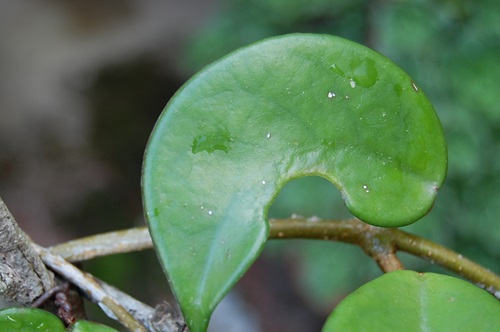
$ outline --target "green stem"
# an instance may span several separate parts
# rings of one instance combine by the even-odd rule
[[[333,240],[359,245],[372,257],[377,261],[377,256],[383,256],[384,252],[393,254],[392,250],[400,250],[431,261],[444,267],[453,272],[466,278],[480,287],[485,289],[496,297],[500,299],[500,276],[469,260],[457,253],[438,244],[415,235],[407,233],[398,229],[376,227],[364,223],[356,219],[336,221],[328,220],[312,222],[305,219],[283,219],[279,220],[270,220],[270,238],[320,239]],[[397,269],[397,263],[392,262],[389,264],[395,264],[392,269]],[[381,268],[386,272],[386,268]]]
[[[460,275],[492,293],[498,298],[500,298],[500,277],[494,273],[474,262],[451,250],[431,241],[403,231],[397,230],[394,241],[398,249],[434,262]]]
[[[270,219],[270,238],[281,239],[288,238],[319,239],[339,241],[358,245],[364,250],[366,254],[373,258],[384,272],[404,269],[403,265],[396,256],[396,248],[394,244],[386,234],[386,229],[372,226],[356,219],[333,221],[315,221],[298,218],[290,219]]]

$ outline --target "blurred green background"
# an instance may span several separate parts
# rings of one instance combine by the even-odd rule
[[[442,122],[449,147],[449,174],[432,212],[420,221],[405,229],[447,246],[500,274],[500,23],[500,2],[493,0],[387,1],[337,0],[223,0],[217,1],[171,1],[160,6],[157,2],[117,1],[90,2],[76,1],[72,6],[60,1],[46,1],[43,10],[30,14],[28,6],[0,4],[0,12],[18,15],[1,24],[0,41],[0,69],[4,77],[0,82],[0,110],[0,193],[24,229],[41,244],[51,244],[78,236],[143,224],[140,191],[141,158],[148,136],[161,110],[177,88],[202,67],[235,49],[266,37],[295,32],[310,32],[337,35],[366,45],[384,54],[408,72],[431,100]],[[380,274],[377,266],[356,247],[338,243],[307,241],[271,241],[261,257],[237,286],[235,296],[239,312],[225,311],[214,319],[213,331],[317,331],[336,303],[353,290]],[[84,265],[93,273],[145,300],[156,303],[166,297],[168,290],[153,251],[100,259]],[[335,187],[323,179],[312,177],[295,180],[287,184],[269,211],[269,217],[288,217],[294,213],[307,217],[344,218],[349,216]],[[51,81],[45,80],[31,89],[45,62],[31,60],[40,56],[65,59],[54,64],[50,72],[61,72],[54,84],[63,90],[67,103],[51,105],[45,93],[33,94]],[[401,255],[408,268],[423,271],[443,271],[429,262]],[[54,27],[49,24],[51,12],[47,8],[64,16],[67,22]],[[26,41],[11,31],[21,24],[34,41]],[[35,39],[39,20],[52,27]],[[50,34],[61,35],[61,28],[67,33],[54,44]],[[234,327],[229,328],[227,324],[234,317],[241,317]],[[16,72],[16,66],[35,70]],[[61,94],[48,94],[61,102]],[[88,51],[105,48],[102,53]],[[87,63],[81,59],[95,59]]]

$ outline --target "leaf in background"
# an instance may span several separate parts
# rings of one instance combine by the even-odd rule
[[[323,35],[296,34],[269,39],[237,51],[208,67],[193,78],[172,98],[157,123],[147,147],[143,171],[143,196],[147,220],[155,246],[170,283],[192,332],[204,331],[216,305],[259,255],[268,236],[267,210],[282,186],[291,179],[308,175],[323,176],[339,188],[350,211],[359,218],[374,225],[394,227],[413,223],[430,210],[446,172],[446,147],[439,120],[425,95],[405,73],[386,58],[368,48],[340,38]]]
[[[38,309],[21,307],[23,308],[9,308],[0,310],[0,331],[23,332],[65,332],[67,331],[59,318],[49,312]],[[117,332],[116,330],[100,324],[87,321],[79,321],[73,325],[71,331],[76,332]]]
[[[431,273],[418,273],[413,271],[405,270],[388,273],[364,285],[343,300],[329,317],[322,331],[326,332],[335,331],[364,331],[368,332],[389,331],[454,331],[458,332],[483,331],[500,331],[500,302],[489,293],[465,281],[453,277]]]

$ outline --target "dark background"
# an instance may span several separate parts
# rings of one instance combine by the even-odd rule
[[[140,176],[143,151],[155,121],[171,96],[188,78],[205,65],[239,47],[266,37],[293,32],[313,32],[337,35],[367,45],[387,56],[409,73],[432,101],[443,124],[449,147],[449,168],[447,180],[431,213],[416,224],[404,228],[459,251],[496,272],[500,272],[500,68],[500,3],[496,0],[396,1],[328,0],[218,0],[121,1],[5,0],[0,5],[0,194],[21,226],[38,244],[51,245],[77,237],[144,224],[141,205]],[[213,319],[212,331],[256,332],[261,331],[319,331],[325,318],[338,301],[360,285],[381,274],[376,266],[358,248],[343,244],[311,241],[271,241],[259,259],[218,309]],[[102,258],[85,264],[85,268],[150,304],[158,303],[169,296],[167,284],[152,250],[146,252]],[[293,212],[307,217],[338,218],[349,216],[341,201],[339,192],[323,179],[313,177],[292,181],[284,188],[269,212],[271,217],[289,217]],[[408,268],[425,271],[442,271],[427,262],[401,254]],[[104,319],[90,306],[94,319]]]

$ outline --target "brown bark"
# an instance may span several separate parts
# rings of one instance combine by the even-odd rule
[[[1,198],[0,199],[0,295],[9,301],[23,305],[29,305],[33,302],[40,296],[55,286],[53,273],[49,272],[31,245],[31,241],[27,235],[20,229]]]

